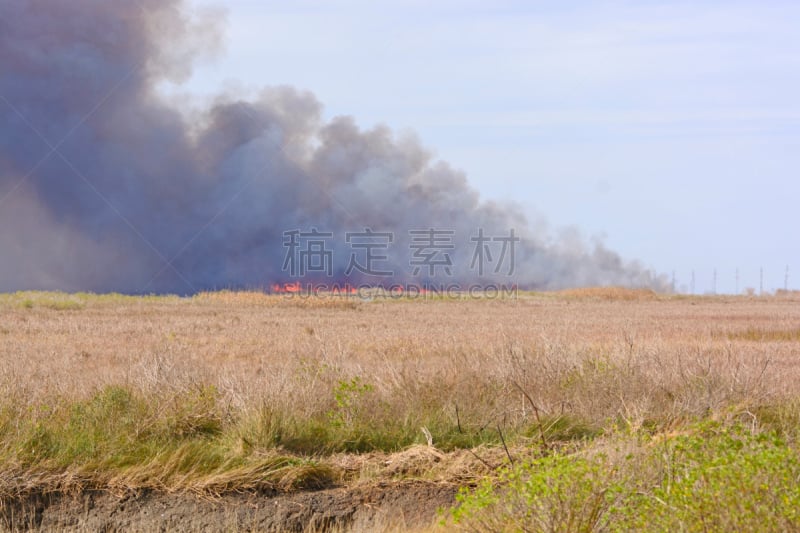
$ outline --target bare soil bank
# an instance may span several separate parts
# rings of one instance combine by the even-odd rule
[[[149,493],[121,498],[104,492],[85,493],[71,496],[52,494],[5,500],[2,506],[2,528],[7,531],[235,531],[378,531],[415,529],[431,525],[436,520],[438,509],[452,507],[457,489],[455,484],[418,481],[387,482],[293,494],[271,495],[239,494],[210,499],[184,494]]]

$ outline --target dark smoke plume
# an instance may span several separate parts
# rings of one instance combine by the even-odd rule
[[[347,281],[354,284],[508,281],[533,288],[615,284],[658,287],[662,281],[634,263],[627,263],[601,245],[551,238],[545,231],[533,231],[515,209],[481,201],[462,173],[435,159],[412,137],[399,137],[383,126],[361,131],[348,116],[323,122],[319,103],[312,94],[288,87],[269,88],[250,101],[223,98],[191,118],[160,97],[155,87],[165,80],[179,81],[189,76],[194,58],[217,45],[219,33],[208,17],[178,0],[1,0],[0,5],[0,290],[35,289],[189,293],[210,288],[267,286],[294,280],[285,267],[285,230],[333,231],[332,279],[319,272],[306,279]],[[345,275],[353,249],[345,245],[345,232],[368,229],[396,234],[379,267],[391,266],[394,276],[389,280],[355,272]],[[438,267],[431,277],[426,267],[415,277],[412,272],[409,230],[432,228],[454,230],[451,274]],[[508,235],[512,227],[520,238],[512,278],[488,265],[482,275],[471,267],[475,245],[468,240],[481,229],[489,236]]]

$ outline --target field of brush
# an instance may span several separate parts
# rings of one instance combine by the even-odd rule
[[[384,525],[383,529],[550,531],[661,531],[798,530],[800,522],[800,294],[761,297],[685,297],[615,289],[588,289],[555,293],[520,293],[514,298],[416,297],[402,298],[205,293],[190,298],[46,293],[0,294],[0,508],[6,528],[42,526],[42,495],[109,494],[121,499],[144,494],[213,499],[232,494],[286,495],[331,490],[385,491],[411,483],[438,487],[438,500],[423,490],[419,498],[457,509]],[[353,517],[306,525],[302,527],[348,529]],[[38,512],[23,509],[35,500]],[[233,529],[256,529],[238,522]]]

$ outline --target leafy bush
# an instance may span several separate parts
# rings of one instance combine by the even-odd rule
[[[800,461],[797,450],[772,432],[755,433],[740,426],[724,427],[713,423],[693,428],[689,434],[634,443],[637,452],[612,460],[603,454],[589,457],[556,454],[505,470],[494,480],[486,480],[473,490],[462,490],[458,498],[460,504],[452,513],[453,523],[467,531],[767,531],[800,529]]]
[[[531,461],[501,472],[499,485],[495,486],[490,480],[485,481],[474,491],[461,490],[457,498],[460,505],[453,510],[454,522],[470,531],[565,531],[583,532],[603,530],[607,527],[611,512],[627,490],[617,470],[603,455],[589,459],[556,454],[551,456]]]
[[[730,531],[797,530],[800,526],[800,463],[797,450],[791,447],[772,432],[754,434],[740,427],[722,428],[710,426],[695,434],[676,437],[658,448],[657,460],[661,463],[662,481],[649,494],[645,493],[633,499],[625,510],[624,523],[632,529],[656,529],[666,531]]]

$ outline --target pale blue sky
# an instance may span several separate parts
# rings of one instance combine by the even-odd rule
[[[800,288],[800,179],[800,2],[762,1],[513,2],[439,1],[370,2],[359,0],[295,1],[233,0],[214,2],[228,11],[224,50],[215,60],[202,63],[181,90],[202,96],[228,89],[252,92],[265,85],[287,84],[310,90],[325,104],[326,116],[352,115],[363,128],[383,123],[397,130],[413,130],[439,157],[464,170],[484,198],[514,201],[533,217],[544,216],[555,233],[574,225],[588,238],[601,235],[612,249],[665,273],[676,271],[678,285],[689,286],[692,268],[696,271],[696,293],[712,289],[713,268],[718,268],[718,291],[733,292],[735,268],[740,268],[740,288],[758,286],[759,266],[765,268],[765,290],[783,287],[785,266],[790,265],[790,287]]]

